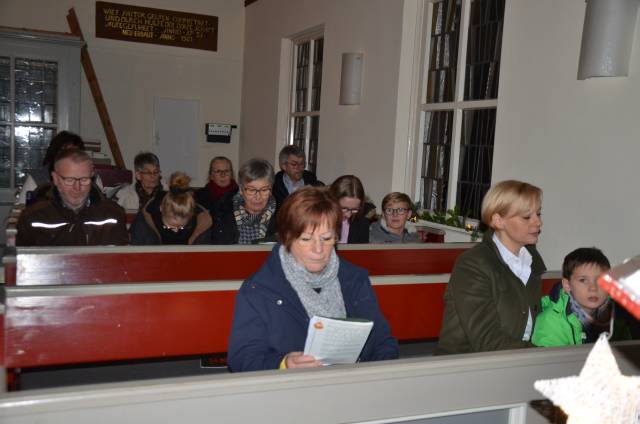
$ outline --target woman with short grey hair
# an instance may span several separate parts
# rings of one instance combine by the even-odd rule
[[[245,185],[254,181],[264,179],[272,185],[274,180],[274,168],[267,160],[254,158],[244,163],[239,170],[238,177],[240,185]]]
[[[250,244],[269,241],[275,241],[275,235],[277,230],[275,215],[275,200],[271,193],[274,177],[273,166],[266,160],[254,158],[244,163],[240,168],[238,174],[238,180],[240,188],[236,194],[228,193],[220,199],[214,210],[214,220],[212,240],[214,244]]]

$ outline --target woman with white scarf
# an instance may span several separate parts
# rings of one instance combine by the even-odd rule
[[[398,358],[398,343],[391,335],[389,327],[380,310],[366,270],[353,265],[339,258],[335,251],[342,215],[338,204],[324,188],[304,187],[288,196],[278,214],[278,233],[281,244],[276,245],[266,262],[257,273],[244,282],[237,296],[229,345],[228,365],[232,372],[284,368],[318,367],[322,364],[312,356],[302,354],[310,318],[316,315],[335,318],[361,318],[373,321],[373,329],[359,357],[360,362]]]

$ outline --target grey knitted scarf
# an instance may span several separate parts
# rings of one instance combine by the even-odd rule
[[[342,294],[340,283],[337,277],[339,266],[339,261],[334,249],[332,249],[330,261],[320,273],[312,273],[308,271],[295,259],[291,253],[287,252],[284,246],[280,246],[279,255],[285,276],[297,294],[310,319],[315,315],[334,318],[346,318],[346,311]],[[319,289],[319,294],[315,289]]]

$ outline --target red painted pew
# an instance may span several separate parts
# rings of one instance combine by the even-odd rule
[[[242,281],[257,270],[271,250],[271,246],[195,247],[159,247],[34,248],[18,249],[17,254],[3,258],[5,267],[4,366],[9,369],[141,359],[198,356],[226,352],[235,295]],[[433,339],[438,337],[443,311],[442,297],[455,260],[470,244],[424,244],[396,246],[380,245],[341,246],[338,253],[346,259],[368,269],[382,310],[389,321],[394,335],[401,341]]]

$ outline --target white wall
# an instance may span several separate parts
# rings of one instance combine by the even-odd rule
[[[318,161],[318,178],[329,184],[340,175],[351,173],[360,176],[369,195],[377,203],[391,190],[393,161],[400,47],[402,32],[402,1],[368,0],[327,0],[323,1],[301,0],[259,0],[246,8],[245,69],[243,84],[241,161],[257,155],[274,161],[278,152],[285,144],[285,138],[277,134],[281,40],[319,25],[324,25],[325,36]],[[338,106],[340,79],[341,55],[345,52],[363,52],[364,56],[362,97],[360,106]]]
[[[493,181],[511,178],[523,179],[538,185],[544,190],[543,213],[544,226],[539,247],[549,269],[559,269],[564,256],[577,246],[599,246],[614,264],[640,252],[637,212],[640,207],[640,194],[637,183],[640,148],[640,34],[637,23],[629,76],[624,78],[600,78],[578,81],[576,77],[585,7],[584,0],[507,0],[503,45],[500,87],[493,171]]]
[[[615,264],[639,252],[636,212],[640,205],[635,172],[640,154],[640,122],[637,104],[640,97],[640,33],[637,29],[629,77],[578,81],[576,77],[585,7],[584,0],[506,0],[500,87],[493,170],[493,182],[513,178],[532,182],[544,190],[543,216],[544,228],[539,246],[549,269],[560,269],[563,256],[579,246],[599,246]],[[415,26],[416,17],[411,14],[419,0],[401,2],[377,1],[322,2],[283,0],[261,0],[247,8],[246,21],[245,74],[243,84],[243,142],[240,155],[243,160],[256,154],[272,159],[284,141],[276,133],[280,40],[314,25],[325,24],[325,57],[320,132],[319,177],[327,182],[343,173],[352,172],[361,176],[370,195],[377,203],[388,190],[410,187],[411,181],[399,166],[415,167],[415,163],[400,158],[411,144],[410,93],[406,90],[415,65],[408,49],[417,38],[409,33]],[[363,100],[361,107],[338,106],[340,54],[346,51],[361,51],[365,53]]]
[[[153,96],[200,100],[200,108],[199,173],[202,181],[193,181],[197,186],[205,182],[209,160],[215,155],[226,155],[237,163],[238,157],[239,129],[235,130],[231,145],[205,142],[204,127],[206,122],[239,123],[241,90],[242,58],[244,39],[244,1],[214,0],[118,0],[119,3],[219,16],[218,52],[216,52],[95,38],[95,0],[1,0],[0,5],[0,25],[33,29],[68,32],[66,15],[69,8],[74,7],[78,16],[126,165],[133,168],[133,158],[140,150],[152,150]],[[102,140],[102,151],[111,154],[86,79],[83,75],[81,102],[81,135],[86,138]]]

